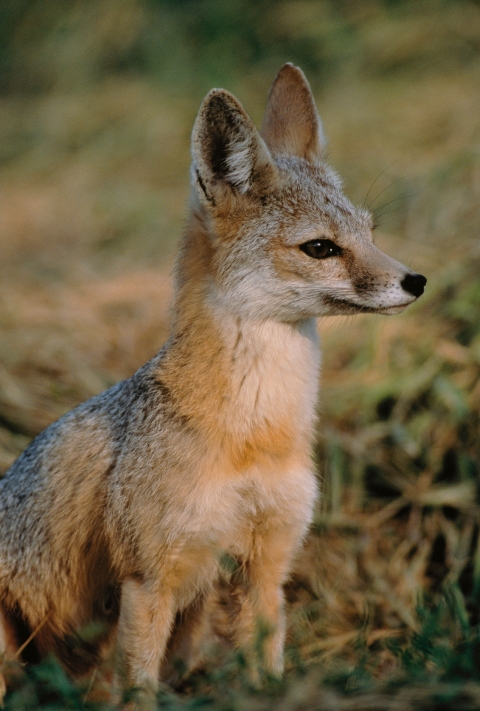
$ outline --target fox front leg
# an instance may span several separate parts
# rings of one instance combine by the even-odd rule
[[[154,708],[155,694],[159,687],[159,675],[162,662],[175,617],[174,595],[172,590],[163,588],[155,581],[130,578],[123,583],[118,634],[117,669],[117,686],[138,688],[141,697],[140,708]]]
[[[241,597],[241,609],[238,615],[235,636],[237,647],[245,654],[251,681],[256,684],[260,681],[260,671],[275,677],[281,677],[284,667],[283,652],[285,633],[284,597],[282,587],[276,584],[258,586],[250,580],[242,586]]]
[[[256,532],[251,555],[242,567],[239,587],[240,609],[236,620],[235,639],[237,645],[246,655],[252,681],[258,682],[260,670],[271,676],[280,677],[284,669],[283,653],[286,627],[283,585],[288,575],[294,553],[297,548],[302,535],[298,530],[288,527],[270,529],[263,533]]]

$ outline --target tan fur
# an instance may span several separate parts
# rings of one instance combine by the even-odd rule
[[[255,666],[275,675],[282,673],[285,626],[282,586],[310,522],[317,493],[310,451],[314,428],[320,358],[315,317],[323,314],[368,311],[395,313],[413,301],[420,277],[380,252],[372,244],[370,216],[344,198],[337,175],[324,163],[321,125],[307,81],[299,69],[286,64],[274,82],[261,135],[233,95],[213,89],[202,104],[193,131],[192,196],[189,221],[177,261],[172,331],[165,348],[128,380],[80,406],[47,429],[28,447],[0,483],[0,594],[4,625],[0,618],[0,643],[7,656],[40,624],[35,643],[40,654],[54,650],[71,670],[82,674],[116,643],[119,680],[154,691],[168,648],[198,660],[201,632],[206,626],[203,606],[220,575],[222,555],[229,553],[243,572],[239,579],[233,637]],[[308,256],[304,247],[313,240],[330,240],[342,252],[327,259]],[[254,654],[258,624],[266,630],[259,661]],[[177,635],[168,645],[175,623]]]

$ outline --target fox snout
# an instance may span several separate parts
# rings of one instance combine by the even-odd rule
[[[401,284],[402,288],[408,293],[416,297],[416,298],[420,296],[424,293],[424,288],[428,280],[423,275],[415,273],[409,273],[402,279]]]
[[[366,237],[355,239],[349,243],[345,239],[345,253],[348,247],[348,254],[344,264],[345,282],[351,281],[354,292],[349,296],[353,312],[355,306],[364,312],[378,313],[386,315],[399,313],[424,293],[424,289],[427,281],[426,277],[411,270],[405,265],[391,257],[377,247]]]

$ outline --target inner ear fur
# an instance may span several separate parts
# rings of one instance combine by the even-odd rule
[[[272,85],[267,103],[266,111],[260,132],[272,154],[276,156],[284,155],[302,157],[312,162],[321,157],[325,147],[325,142],[321,122],[309,84],[303,72],[290,63],[286,63],[280,70]]]
[[[240,195],[266,193],[271,185],[276,170],[269,151],[253,123],[235,97],[225,90],[214,89],[206,97],[199,110],[192,135],[193,174],[201,199],[215,205],[224,193],[226,189]]]

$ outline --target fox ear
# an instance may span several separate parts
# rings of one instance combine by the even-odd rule
[[[305,75],[299,68],[287,62],[280,70],[272,85],[267,103],[266,111],[261,130],[261,134],[273,155],[292,155],[312,160],[319,158],[325,147],[325,140],[323,134],[321,120],[317,111],[313,95]]]
[[[200,198],[214,205],[228,189],[242,195],[249,193],[262,194],[268,190],[276,170],[269,152],[257,129],[235,97],[225,90],[214,89],[206,96],[197,116],[192,134],[193,179],[198,189]]]

